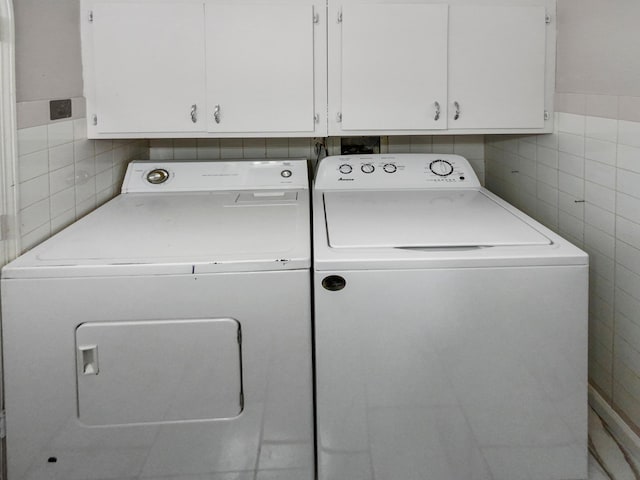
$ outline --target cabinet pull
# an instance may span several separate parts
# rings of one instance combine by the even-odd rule
[[[192,122],[195,123],[197,122],[197,105],[195,104],[194,103],[191,107],[190,113],[191,119]]]
[[[215,105],[213,114],[215,122],[218,124],[220,123],[220,105],[218,104],[219,105]]]
[[[460,106],[458,102],[454,100],[453,104],[455,109],[454,120],[458,120],[460,116]]]
[[[434,118],[435,121],[438,121],[440,117],[441,110],[439,102],[435,101],[434,104],[436,110]]]

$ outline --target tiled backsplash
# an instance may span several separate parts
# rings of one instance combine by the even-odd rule
[[[315,159],[317,155],[314,148],[314,138],[238,138],[236,139],[186,139],[150,140],[150,158],[157,160],[180,159],[223,159],[246,158],[298,158]],[[462,155],[468,159],[483,183],[484,179],[484,141],[482,135],[470,135],[466,136],[419,136],[381,137],[381,153],[454,153]],[[340,137],[327,138],[327,148],[329,155],[338,155],[340,151]]]
[[[487,187],[588,252],[590,256],[589,374],[591,382],[621,414],[637,428],[640,424],[640,123],[631,121],[567,113],[557,113],[554,134],[535,136],[487,136],[485,146]]]
[[[18,129],[18,165],[20,233],[22,251],[29,249],[113,197],[118,192],[128,161],[135,158],[146,158],[148,154],[147,141],[134,141],[88,140],[86,134],[86,118],[74,118]],[[46,102],[39,102],[38,108],[39,118],[47,118],[39,111],[47,106]]]

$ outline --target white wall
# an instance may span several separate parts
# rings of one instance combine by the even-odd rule
[[[636,430],[640,424],[640,123],[587,115],[558,113],[555,134],[535,136],[494,136],[486,138],[486,181],[487,187],[588,252],[590,256],[589,343],[589,381]]]
[[[82,81],[80,45],[79,0],[14,0],[14,6],[16,33],[16,82],[18,102],[48,99],[80,97],[82,93]]]

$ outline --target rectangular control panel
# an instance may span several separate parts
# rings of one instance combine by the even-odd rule
[[[471,189],[480,187],[479,181],[469,162],[459,155],[445,154],[373,154],[371,155],[334,156],[321,160],[316,176],[315,188],[321,190],[384,189],[412,188],[421,189],[443,189],[458,188]]]
[[[123,193],[208,191],[258,189],[308,189],[307,160],[282,160],[206,161],[165,161],[139,160],[131,162],[128,167],[122,189]]]

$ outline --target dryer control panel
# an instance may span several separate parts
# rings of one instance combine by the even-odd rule
[[[128,166],[121,193],[210,191],[256,189],[308,189],[307,161],[294,159],[260,160],[232,161],[166,161],[140,160],[131,162]]]
[[[459,155],[445,154],[375,154],[369,155],[335,156],[327,157],[320,162],[316,176],[315,188],[321,190],[384,189],[410,188],[427,189],[445,189],[458,188],[471,189],[480,187],[479,181],[469,162]]]

